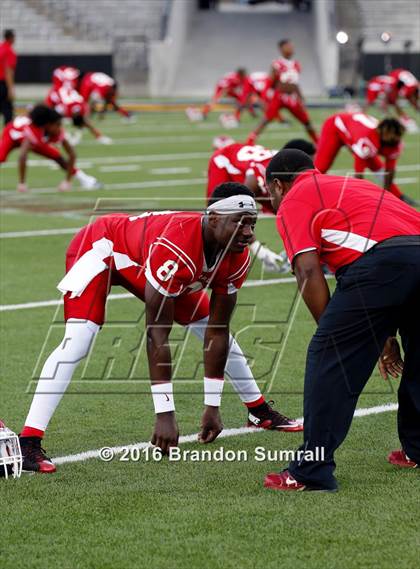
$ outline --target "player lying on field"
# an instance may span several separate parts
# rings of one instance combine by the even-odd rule
[[[54,70],[52,79],[53,84],[46,97],[45,104],[60,113],[64,118],[71,119],[75,127],[79,129],[87,128],[98,142],[102,144],[111,144],[112,140],[108,137],[103,135],[99,130],[95,128],[88,118],[89,112],[89,106],[83,97],[77,90],[80,73],[77,68],[63,66]],[[78,135],[74,140],[74,144],[80,141],[81,135],[81,130]]]
[[[103,117],[109,107],[127,119],[135,118],[129,112],[117,104],[118,87],[117,83],[113,78],[106,74],[101,72],[88,72],[79,76],[78,91],[84,99],[90,106],[90,112],[93,113],[96,109],[96,105],[101,105],[102,107],[100,114]]]
[[[315,167],[323,173],[330,169],[340,149],[345,146],[349,149],[354,158],[354,170],[357,178],[362,178],[364,171],[368,169],[376,173],[384,188],[390,191],[397,197],[411,205],[416,205],[415,200],[403,194],[394,181],[397,160],[401,152],[402,147],[401,140],[405,130],[404,126],[397,120],[393,118],[387,118],[379,122],[375,118],[360,112],[352,113],[342,113],[334,114],[326,120],[323,125],[314,161]],[[385,157],[385,165],[381,159],[380,156]]]
[[[382,75],[374,77],[368,82],[366,90],[366,96],[365,111],[381,97],[383,110],[386,112],[389,106],[393,106],[401,122],[409,129],[415,129],[416,125],[404,111],[399,103],[399,99],[405,99],[415,110],[419,110],[418,100],[419,92],[419,85],[415,76],[409,71],[402,69],[395,69],[387,75]]]
[[[260,96],[265,100],[265,115],[263,119],[253,132],[248,136],[248,143],[254,143],[257,138],[269,123],[274,120],[285,122],[281,113],[281,109],[287,109],[297,120],[303,124],[308,134],[316,145],[317,142],[317,134],[310,120],[299,84],[299,80],[301,71],[301,65],[297,60],[293,59],[294,51],[294,44],[289,40],[281,40],[278,44],[281,55],[279,59],[273,61],[270,74],[270,81],[266,83],[265,89]]]
[[[241,349],[229,333],[229,324],[236,302],[237,293],[245,280],[250,264],[249,244],[253,236],[257,217],[256,205],[251,192],[242,184],[222,184],[217,188],[206,212],[150,212],[136,216],[113,214],[101,217],[80,231],[71,242],[66,255],[67,274],[57,286],[64,294],[65,335],[62,342],[45,362],[31,407],[20,437],[25,471],[54,472],[56,468],[41,448],[41,440],[52,416],[68,386],[78,363],[87,355],[96,335],[104,323],[106,299],[112,285],[121,285],[146,303],[147,349],[156,419],[152,441],[165,452],[179,440],[171,382],[171,354],[168,341],[174,321],[186,327],[204,341],[205,403],[199,440],[204,443],[212,442],[223,429],[219,411],[225,370],[248,411],[248,425],[286,431],[300,431],[303,426],[277,412],[264,400]],[[207,294],[206,289],[211,289],[211,298]]]
[[[263,214],[273,215],[274,211],[271,204],[270,197],[265,182],[265,169],[276,151],[268,149],[262,146],[237,143],[232,139],[227,137],[219,137],[214,140],[214,145],[219,148],[211,155],[208,166],[207,200],[210,200],[214,190],[219,184],[227,182],[237,182],[245,184],[254,194],[254,199],[261,205]],[[290,271],[290,266],[284,254],[277,254],[254,238],[250,246],[251,250],[262,263],[266,271],[283,273]],[[300,139],[294,139],[285,144],[285,148],[299,148],[313,156],[315,148],[310,142]]]
[[[67,139],[61,125],[62,117],[55,111],[44,105],[38,105],[26,116],[17,117],[6,126],[2,133],[0,141],[0,163],[5,162],[11,151],[16,148],[20,148],[18,166],[19,182],[16,190],[23,192],[27,191],[26,178],[28,156],[31,151],[56,162],[66,173],[66,178],[59,186],[59,190],[67,190],[71,188],[71,181],[74,176],[84,189],[98,189],[102,185],[93,177],[88,175],[81,170],[75,167],[76,157],[75,151]],[[54,144],[61,144],[69,158],[64,158]]]

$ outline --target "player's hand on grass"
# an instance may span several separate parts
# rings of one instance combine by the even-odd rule
[[[156,416],[154,431],[151,440],[152,444],[160,448],[163,454],[169,454],[169,447],[175,447],[178,445],[179,431],[175,416],[175,412],[171,411],[170,412],[158,413]]]
[[[206,406],[202,417],[201,426],[201,430],[198,436],[199,442],[204,443],[209,443],[214,441],[223,429],[223,425],[220,413],[219,407]]]
[[[401,354],[399,343],[395,337],[389,337],[386,342],[378,362],[379,371],[384,380],[388,380],[388,374],[397,379],[402,372],[404,363]]]
[[[68,180],[63,180],[58,186],[58,190],[61,191],[69,191],[71,188],[71,182]]]
[[[17,187],[17,191],[21,193],[24,193],[28,191],[28,187],[26,183],[18,183]]]

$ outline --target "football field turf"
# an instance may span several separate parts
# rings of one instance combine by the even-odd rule
[[[263,489],[264,474],[284,467],[286,463],[255,460],[255,447],[264,447],[267,453],[296,447],[302,441],[302,433],[244,432],[216,440],[210,448],[242,452],[240,461],[154,461],[140,453],[138,461],[121,461],[119,453],[108,463],[80,452],[149,441],[154,420],[143,337],[143,304],[127,295],[114,297],[108,303],[106,324],[97,339],[93,352],[78,370],[48,429],[44,444],[50,456],[63,458],[55,475],[24,476],[19,480],[0,483],[3,529],[0,550],[1,569],[146,567],[154,569],[203,568],[276,569],[280,568],[327,569],[418,567],[420,503],[419,471],[399,470],[385,462],[388,451],[398,448],[395,406],[398,381],[384,382],[375,370],[357,407],[369,410],[355,418],[348,438],[336,454],[340,490],[337,494],[276,492]],[[181,112],[141,113],[136,124],[123,125],[117,117],[108,116],[100,126],[115,142],[110,146],[99,146],[87,133],[77,148],[80,166],[106,184],[101,191],[74,190],[61,194],[55,189],[63,175],[42,159],[32,155],[28,182],[32,192],[21,196],[15,192],[17,151],[0,169],[1,219],[1,341],[0,418],[18,433],[26,416],[41,364],[63,336],[62,314],[56,284],[63,275],[65,250],[73,232],[95,216],[105,212],[203,208],[205,173],[213,136],[223,133],[215,114],[205,123],[190,125]],[[232,328],[249,360],[258,382],[279,410],[290,416],[303,416],[303,378],[306,348],[316,326],[297,295],[294,280],[264,273],[257,261],[239,297]],[[200,343],[176,326],[172,333],[177,414],[181,435],[197,434],[202,408],[202,360]],[[407,135],[397,177],[403,191],[419,200],[420,150],[418,135]],[[221,410],[226,429],[241,428],[246,422],[246,411],[227,384]],[[304,133],[294,120],[289,127],[272,125],[261,138],[261,144],[277,149],[290,139]],[[257,237],[276,250],[282,248],[272,218],[262,218],[257,224]],[[350,155],[343,149],[333,168],[344,171],[352,169]],[[228,133],[241,142],[251,129],[252,121],[246,117],[243,126]],[[330,108],[311,111],[317,126],[332,112]],[[186,441],[181,450],[202,450],[201,444]],[[119,296],[126,291],[116,288],[112,292]]]

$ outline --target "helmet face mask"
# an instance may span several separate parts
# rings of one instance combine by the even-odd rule
[[[10,477],[15,478],[20,478],[22,471],[22,455],[18,436],[0,421],[0,477],[3,477],[7,479]]]

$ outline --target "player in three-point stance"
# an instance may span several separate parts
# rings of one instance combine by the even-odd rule
[[[122,286],[144,301],[146,306],[147,350],[156,418],[152,442],[166,452],[179,441],[171,379],[171,354],[168,342],[173,322],[186,326],[204,341],[205,405],[199,439],[205,443],[213,441],[223,429],[219,411],[225,370],[248,410],[248,425],[286,431],[302,431],[302,425],[276,412],[264,399],[239,346],[229,333],[229,324],[236,302],[237,293],[245,280],[250,263],[249,244],[253,236],[257,217],[256,205],[251,192],[242,184],[223,184],[216,189],[206,212],[154,212],[135,216],[113,214],[101,217],[83,229],[74,237],[67,251],[66,264],[67,273],[57,287],[64,293],[65,334],[62,342],[48,358],[43,367],[32,404],[20,437],[25,471],[54,472],[56,468],[41,447],[42,437],[53,414],[68,386],[77,365],[86,356],[99,329],[104,324],[106,299],[112,285]],[[211,289],[211,298],[206,294],[206,289]]]

